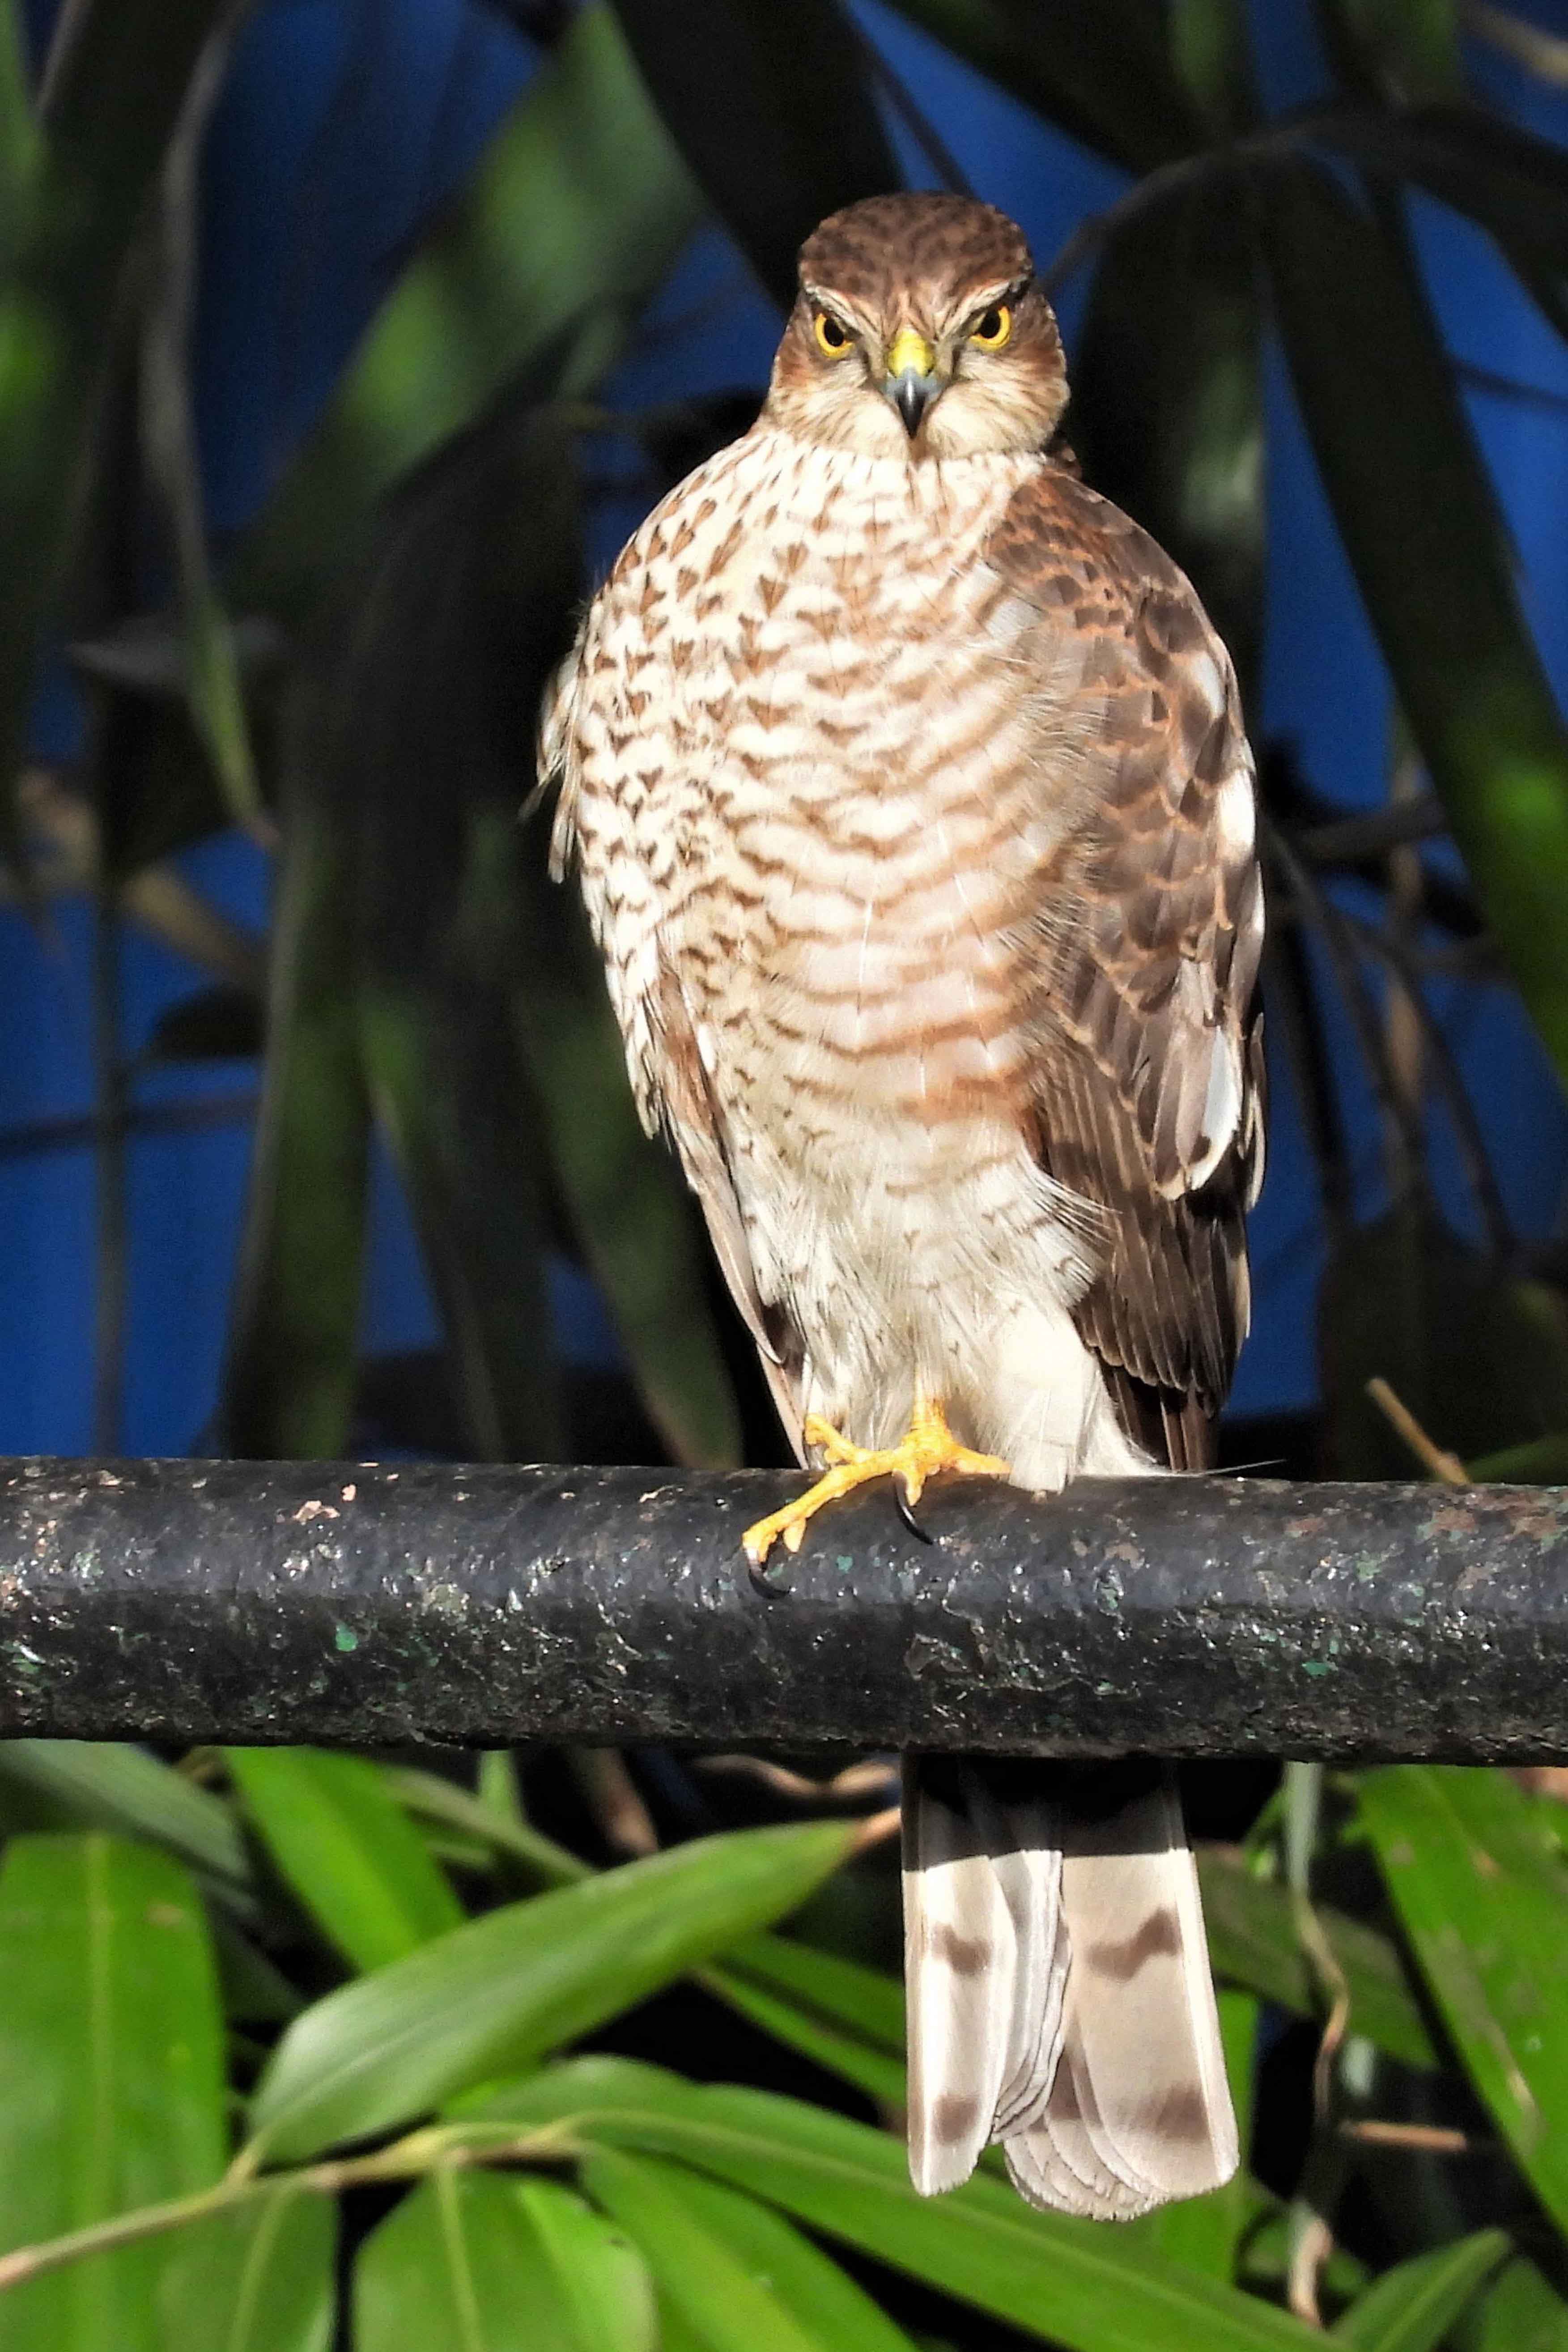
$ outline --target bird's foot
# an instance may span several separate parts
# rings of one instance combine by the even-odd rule
[[[916,1402],[908,1433],[896,1446],[871,1450],[855,1445],[816,1415],[806,1418],[805,1443],[825,1454],[830,1466],[806,1493],[746,1529],[742,1543],[753,1569],[761,1569],[773,1545],[781,1539],[791,1553],[799,1550],[806,1524],[825,1505],[873,1480],[889,1475],[900,1481],[905,1501],[912,1509],[929,1479],[942,1473],[1006,1478],[1011,1466],[999,1457],[978,1453],[959,1444],[948,1427],[941,1403],[920,1397]]]

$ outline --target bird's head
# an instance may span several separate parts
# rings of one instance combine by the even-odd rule
[[[909,461],[1043,448],[1067,405],[1068,390],[1059,333],[1023,234],[1005,215],[975,200],[952,194],[912,194],[867,199],[829,217],[800,252],[800,291],[775,359],[765,417],[773,425],[813,443]]]

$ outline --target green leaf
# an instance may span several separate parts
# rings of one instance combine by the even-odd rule
[[[390,503],[361,579],[340,602],[332,633],[334,683],[314,770],[314,788],[342,813],[358,880],[356,971],[362,1046],[376,1109],[400,1165],[440,1307],[466,1451],[481,1458],[552,1458],[563,1451],[543,1264],[546,1174],[534,1097],[507,1015],[511,991],[529,961],[517,810],[532,785],[532,738],[546,678],[568,644],[582,588],[571,430],[560,414],[508,404],[439,453]]]
[[[563,2186],[546,2179],[523,2179],[517,2184],[519,2202],[542,2247],[558,2291],[572,2317],[584,2352],[656,2352],[658,2338],[652,2282],[637,2251]]]
[[[621,2060],[575,2060],[493,2095],[474,2112],[486,2119],[530,2126],[568,2120],[577,2140],[676,2158],[784,2209],[797,2220],[1069,2352],[1305,2352],[1315,2337],[1301,2323],[1195,2272],[1164,2262],[1127,2232],[1029,2210],[1007,2186],[981,2175],[939,2200],[916,2197],[900,2144],[862,2125],[774,2095],[728,2086],[700,2086]]]
[[[1568,2352],[1568,2306],[1534,2263],[1520,2256],[1507,2264],[1485,2298],[1467,2343],[1467,2352]]]
[[[1568,1484],[1568,1433],[1559,1432],[1529,1443],[1507,1448],[1496,1453],[1471,1458],[1467,1465],[1471,1478],[1479,1482],[1554,1485]]]
[[[1258,177],[1267,255],[1279,328],[1310,442],[1394,683],[1492,929],[1558,1069],[1568,1076],[1568,962],[1559,951],[1559,917],[1568,891],[1568,740],[1520,604],[1493,496],[1460,406],[1457,386],[1412,267],[1381,219],[1356,205],[1327,173],[1308,163],[1282,160]]]
[[[412,1767],[384,1767],[384,1785],[416,1818],[442,1825],[482,1841],[521,1863],[546,1885],[563,1887],[595,1875],[591,1866],[535,1830],[520,1816],[513,1817],[441,1776]]]
[[[82,512],[81,481],[100,392],[121,343],[107,326],[117,315],[121,283],[149,193],[221,0],[126,0],[124,5],[75,9],[46,95],[42,137],[31,124],[4,170],[8,215],[0,219],[0,533],[12,556],[0,578],[0,774],[5,780],[0,834],[7,834],[40,636],[58,609]],[[9,86],[8,119],[14,126],[26,102],[15,81],[17,61],[12,36],[0,60],[0,80]]]
[[[1405,2262],[1384,2273],[1365,2293],[1336,2320],[1330,2333],[1359,2352],[1434,2352],[1490,2276],[1499,2269],[1510,2250],[1507,2231],[1493,2228]]]
[[[330,2352],[335,2315],[336,2206],[282,2181],[271,2194],[186,2228],[172,2240],[158,2299],[164,2340],[171,2352]]]
[[[1403,1765],[1363,1773],[1357,1781],[1360,1818],[1373,1841],[1395,1911],[1468,2073],[1542,2201],[1563,2224],[1568,2224],[1568,1876],[1555,1842],[1540,1824],[1539,1807],[1503,1771]]]
[[[1200,1881],[1212,1962],[1217,1975],[1309,2018],[1321,2014],[1321,1997],[1310,1963],[1300,1945],[1288,1889],[1256,1878],[1240,1860],[1211,1847],[1198,1853]],[[1371,2041],[1387,2055],[1416,2069],[1434,2070],[1441,2063],[1394,1945],[1361,1922],[1320,1905],[1316,1915],[1347,1985],[1351,2001],[1351,2030]]]
[[[489,148],[474,178],[397,280],[306,449],[243,556],[247,600],[295,611],[316,602],[321,578],[359,550],[377,503],[400,478],[484,413],[502,393],[531,380],[537,392],[583,396],[620,352],[643,309],[701,215],[700,198],[634,68],[610,8],[595,4],[580,10]]]
[[[245,702],[237,643],[211,573],[199,451],[190,380],[198,251],[199,165],[212,114],[223,88],[240,16],[230,6],[220,12],[200,58],[160,175],[141,317],[141,436],[148,473],[163,506],[183,620],[183,681],[191,720],[205,747],[229,816],[237,824],[255,825],[262,811]]]
[[[787,10],[760,8],[740,0],[689,0],[676,12],[658,0],[616,0],[616,10],[641,75],[690,169],[777,303],[787,310],[796,296],[796,250],[822,219],[856,200],[898,188],[901,176],[879,120],[860,39],[837,0],[794,0]]]
[[[226,2154],[222,2032],[214,1968],[198,1897],[184,1869],[158,1850],[95,1833],[19,1837],[8,1845],[0,1874],[0,2226],[5,2248],[51,2238],[129,2209],[201,2189],[220,2177]],[[0,2348],[15,2352],[152,2352],[160,2345],[156,2300],[171,2259],[171,2242],[160,2241],[92,2256],[0,2294]]]
[[[231,1907],[251,1911],[250,1866],[244,1842],[227,1807],[220,1800],[141,1748],[115,1743],[18,1738],[0,1742],[0,1822],[12,1829],[98,1828],[159,1844],[191,1866]]]
[[[644,2159],[640,2169],[658,2179],[687,2220],[816,2340],[837,2352],[914,2352],[910,2339],[842,2269],[773,2209],[686,2168]],[[679,2294],[672,2280],[668,2292],[696,2319],[700,2300]],[[592,2194],[603,2173],[585,2168],[584,2178]],[[712,2289],[701,2278],[697,2282],[703,2300],[710,2305]],[[712,2328],[698,2328],[712,2344],[722,2341]],[[662,2287],[665,2269],[651,2256]],[[624,2217],[636,2234],[635,2218],[628,2210]],[[729,2341],[742,2341],[731,2325]],[[590,2161],[593,2168],[604,2164],[603,2157]]]
[[[731,1942],[792,1910],[853,1850],[858,1824],[813,1823],[737,1832],[700,1841],[481,1917],[318,2002],[288,2029],[256,2091],[249,2161],[302,2158],[342,2139],[367,2136],[418,2116],[492,2074],[522,2064],[637,2003]]]
[[[791,1999],[781,1996],[727,1967],[720,1966],[702,1970],[698,1981],[761,2029],[885,2105],[902,2105],[906,2090],[904,2061],[853,2034],[829,2025]]]
[[[224,1752],[247,1813],[289,1885],[351,1967],[366,1971],[403,1956],[461,1923],[464,1915],[452,1889],[374,1765],[362,1758],[308,1748],[229,1748]]]
[[[1408,1450],[1365,1391],[1371,1377],[1383,1377],[1436,1441],[1466,1460],[1541,1438],[1568,1424],[1568,1309],[1560,1292],[1545,1283],[1502,1276],[1489,1254],[1458,1239],[1428,1206],[1407,1202],[1337,1238],[1319,1296],[1320,1345],[1334,1475],[1349,1477],[1408,1478],[1415,1474]]]
[[[1365,95],[1386,100],[1393,108],[1415,107],[1424,100],[1457,99],[1465,91],[1465,78],[1460,47],[1459,12],[1455,0],[1321,0],[1317,19],[1326,33],[1337,72]]]
[[[790,1937],[764,1934],[749,1938],[728,1954],[725,1968],[784,1994],[900,2057],[905,2048],[904,1993],[900,1980],[884,1972]]]
[[[1163,8],[1134,0],[1059,0],[1046,14],[1030,0],[894,0],[900,11],[1026,103],[1108,160],[1142,173],[1204,144],[1204,111],[1195,100],[1179,51],[1173,50]]]
[[[412,2344],[470,2352],[655,2352],[653,2300],[647,2274],[636,2253],[571,2193],[556,2186],[439,2167],[368,2238],[357,2259],[354,2282],[355,2352],[405,2352]]]
[[[1250,706],[1263,625],[1266,530],[1261,367],[1262,312],[1254,239],[1234,181],[1216,175],[1131,215],[1113,235],[1096,270],[1073,373],[1073,402],[1068,430],[1093,485],[1143,524],[1189,575],[1233,655]]]
[[[354,878],[343,828],[308,798],[300,754],[320,730],[323,681],[307,677],[296,682],[291,703],[278,910],[272,936],[267,1054],[225,1379],[222,1420],[226,1451],[254,1458],[332,1458],[345,1451],[354,1395],[371,1113],[362,1066],[353,984],[352,934],[342,914],[353,900]]]
[[[531,948],[529,971],[512,996],[517,1033],[540,1107],[553,1171],[585,1258],[615,1317],[647,1412],[677,1460],[705,1467],[734,1466],[742,1454],[738,1416],[707,1298],[704,1256],[692,1210],[668,1151],[642,1131],[626,1076],[624,1050],[606,996],[603,970],[574,896],[547,884],[538,857],[524,866]]]
[[[628,2232],[639,2245],[658,2284],[661,2301],[681,2313],[710,2352],[824,2352],[832,2339],[798,2321],[749,2262],[703,2227],[682,2196],[682,2177],[679,2168],[605,2149],[593,2151],[580,2166],[580,2179],[588,2194]]]

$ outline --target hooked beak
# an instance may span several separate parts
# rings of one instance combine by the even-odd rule
[[[897,333],[889,351],[883,393],[898,411],[911,441],[918,435],[925,414],[943,387],[935,372],[936,359],[932,345],[911,328],[905,327]]]

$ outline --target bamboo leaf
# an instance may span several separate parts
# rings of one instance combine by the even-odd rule
[[[524,1864],[544,1885],[560,1886],[577,1883],[595,1875],[591,1867],[520,1819],[515,1819],[440,1775],[408,1767],[384,1767],[385,1784],[401,1803],[417,1819],[444,1826],[483,1841]]]
[[[1096,271],[1075,362],[1069,434],[1092,484],[1142,522],[1186,572],[1232,652],[1250,707],[1263,624],[1266,529],[1261,378],[1262,310],[1253,236],[1233,180],[1215,175],[1134,215],[1110,238]]]
[[[682,2198],[679,2169],[607,2149],[595,2149],[581,2163],[580,2178],[586,2193],[637,2242],[658,2284],[661,2301],[679,2312],[711,2352],[826,2352],[829,2339],[798,2322],[747,2263],[701,2226]]]
[[[530,960],[516,811],[531,785],[531,743],[543,682],[567,643],[581,584],[569,428],[559,415],[510,404],[443,450],[390,504],[358,581],[338,599],[331,630],[330,723],[313,765],[313,787],[343,826],[357,878],[353,969],[361,1049],[376,1110],[397,1157],[438,1300],[467,1452],[481,1458],[552,1458],[562,1451],[543,1262],[546,1168],[534,1096],[507,1015],[512,990]]]
[[[205,38],[225,0],[124,0],[124,5],[78,7],[71,15],[44,95],[42,132],[28,127],[5,168],[7,215],[0,225],[0,535],[13,554],[0,580],[0,777],[5,778],[0,832],[15,824],[12,806],[40,635],[58,609],[81,506],[79,479],[105,373],[118,345],[104,325],[115,317],[121,283],[142,214]],[[0,62],[10,124],[21,120],[27,101],[16,85],[19,60],[11,34]]]
[[[1383,226],[1311,163],[1284,161],[1259,178],[1268,267],[1282,340],[1319,467],[1394,684],[1480,898],[1527,1005],[1561,1071],[1568,1075],[1568,964],[1558,950],[1557,920],[1568,889],[1568,740],[1518,601],[1492,497],[1423,296]]]
[[[1563,2352],[1568,2346],[1568,2306],[1534,2263],[1521,2256],[1507,2263],[1481,2304],[1469,2341],[1469,2352]]]
[[[38,2242],[129,2209],[199,2189],[218,2179],[225,2161],[223,2042],[216,1979],[199,1900],[185,1871],[165,1853],[90,1833],[16,1838],[6,1849],[0,1882],[0,2229],[5,2247]],[[0,2346],[6,2352],[118,2352],[155,2343],[159,2291],[167,2279],[172,2241],[95,2255],[0,2294]]]
[[[823,218],[849,203],[899,187],[900,174],[879,122],[866,71],[864,47],[837,0],[795,0],[787,10],[759,8],[742,0],[690,0],[677,13],[657,0],[616,0],[616,10],[639,72],[694,175],[776,301],[787,310],[795,297],[797,248]]]
[[[717,2246],[798,2324],[834,2352],[914,2352],[910,2339],[872,2298],[815,2243],[772,2208],[685,2167],[644,2161],[644,2173],[656,2172],[689,2222],[697,2225],[710,2246]]]
[[[1568,2222],[1568,1880],[1555,1840],[1541,1827],[1537,1805],[1501,1771],[1403,1765],[1364,1773],[1357,1782],[1360,1817],[1372,1840],[1400,1921],[1468,2074],[1545,2206]]]
[[[272,938],[268,1041],[224,1385],[223,1426],[226,1449],[237,1456],[327,1459],[345,1451],[354,1392],[371,1111],[361,1063],[353,984],[352,936],[342,917],[354,881],[342,827],[306,796],[300,757],[322,725],[323,681],[304,678],[294,690],[278,913]]]
[[[740,2013],[788,2046],[888,2107],[901,2106],[906,2094],[903,2059],[872,2044],[857,2034],[837,2028],[792,2000],[765,1988],[731,1967],[716,1966],[702,1971],[700,1981]]]
[[[251,2163],[302,2158],[343,2139],[369,2135],[419,2116],[490,2074],[524,2063],[626,2009],[744,1935],[795,1908],[851,1851],[857,1825],[815,1823],[740,1832],[702,1840],[480,1917],[316,2003],[288,2029],[258,2085],[252,2110]]]
[[[336,2205],[284,2181],[271,2194],[184,2230],[172,2242],[159,2295],[159,2311],[168,2352],[330,2352],[335,2316]]]
[[[725,1968],[793,1999],[900,2057],[905,2047],[904,1989],[899,1979],[879,1970],[789,1937],[763,1934],[748,1939],[728,1954]]]
[[[1307,1954],[1301,1950],[1289,1893],[1283,1886],[1256,1879],[1239,1859],[1212,1848],[1199,1849],[1199,1874],[1212,1960],[1216,1975],[1309,2018],[1321,2013],[1321,1997]],[[1317,1917],[1347,1985],[1351,2001],[1351,2029],[1404,2064],[1426,2071],[1441,2063],[1394,1945],[1364,1924],[1324,1906],[1317,1906]]]
[[[1318,21],[1325,33],[1337,72],[1366,96],[1384,99],[1392,108],[1409,108],[1425,100],[1459,98],[1465,88],[1457,0],[1320,0]]]
[[[531,2179],[517,2183],[518,2200],[539,2242],[560,2294],[574,2320],[584,2352],[657,2352],[658,2331],[651,2279],[635,2247],[557,2182]]]
[[[10,1829],[96,1828],[159,1844],[226,1894],[229,1901],[251,1908],[247,1891],[251,1874],[244,1842],[227,1807],[216,1796],[141,1748],[115,1743],[18,1738],[0,1742],[0,1821]]]
[[[571,2063],[498,2091],[467,2111],[475,2121],[567,2125],[580,2142],[675,2158],[786,2211],[807,2226],[917,2277],[1035,2336],[1084,2352],[1305,2352],[1313,2336],[1300,2322],[1210,2278],[1162,2259],[1132,2233],[1028,2210],[1008,2186],[982,2175],[939,2200],[922,2200],[911,2189],[903,2147],[885,2134],[786,2097],[731,2086],[695,2086],[655,2069],[614,2060],[588,2059]]]
[[[732,1466],[742,1454],[737,1410],[706,1297],[702,1244],[668,1153],[641,1129],[626,1077],[623,1047],[605,993],[603,971],[574,899],[544,882],[540,859],[524,868],[532,949],[528,974],[512,994],[513,1020],[540,1108],[552,1170],[584,1255],[615,1318],[647,1410],[675,1459],[705,1467]]]
[[[462,2352],[655,2352],[653,2299],[646,2271],[633,2250],[577,2199],[555,2185],[438,2168],[372,2233],[357,2257],[354,2282],[355,2352],[405,2352],[412,2345],[462,2347]]]
[[[287,1881],[352,1968],[373,1969],[461,1924],[463,1914],[452,1889],[374,1764],[361,1758],[307,1748],[231,1748],[224,1751],[247,1810]]]
[[[1384,2273],[1333,2325],[1331,2335],[1358,2352],[1434,2352],[1507,2256],[1510,2242],[1506,2231],[1493,2228],[1405,2262]]]
[[[321,576],[361,551],[376,505],[399,479],[515,387],[581,397],[615,359],[701,213],[700,195],[643,87],[611,11],[601,0],[580,10],[489,149],[472,182],[398,278],[303,454],[242,555],[243,600],[297,613],[318,601]]]
[[[1204,140],[1203,116],[1173,48],[1165,11],[1145,0],[1058,0],[1047,16],[1026,0],[894,0],[899,10],[1016,97],[1109,161],[1142,173],[1194,150]]]

